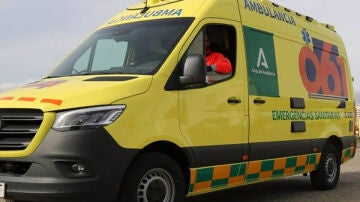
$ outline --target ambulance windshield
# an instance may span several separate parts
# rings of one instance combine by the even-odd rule
[[[148,21],[125,24],[99,30],[91,36],[77,49],[71,54],[50,73],[48,77],[56,77],[82,75],[103,74],[146,74],[150,75],[155,73],[165,60],[193,20],[192,18],[179,18],[172,19]]]

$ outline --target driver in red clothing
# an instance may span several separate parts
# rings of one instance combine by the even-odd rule
[[[208,37],[207,33],[205,36],[206,56],[206,61],[207,71],[210,72],[215,72],[221,74],[229,74],[232,72],[232,68],[231,63],[224,55],[218,52],[212,51],[210,47],[210,42],[208,38]]]

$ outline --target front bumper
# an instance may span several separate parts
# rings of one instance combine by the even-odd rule
[[[120,188],[122,179],[130,163],[138,151],[121,148],[111,137],[105,129],[95,129],[91,130],[84,130],[60,132],[51,129],[40,145],[30,156],[22,158],[0,158],[0,181],[6,185],[5,198],[16,200],[37,201],[49,201],[53,202],[58,201],[115,201]],[[76,170],[77,166],[81,169]]]

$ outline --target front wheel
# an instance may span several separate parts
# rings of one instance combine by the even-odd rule
[[[317,170],[310,173],[310,177],[312,185],[316,188],[322,190],[326,190],[334,188],[337,184],[339,179],[340,171],[340,156],[338,150],[332,145],[327,145],[324,149],[324,150],[321,157],[319,165]]]
[[[184,176],[178,164],[172,159],[165,154],[157,153],[145,153],[140,155],[130,167],[122,185],[119,198],[119,202],[180,202],[184,201],[185,195],[185,183]]]

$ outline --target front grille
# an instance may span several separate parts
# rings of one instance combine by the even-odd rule
[[[0,109],[0,150],[4,151],[5,150],[23,150],[27,148],[33,138],[36,134],[42,122],[43,118],[43,114],[41,110],[29,109]]]

